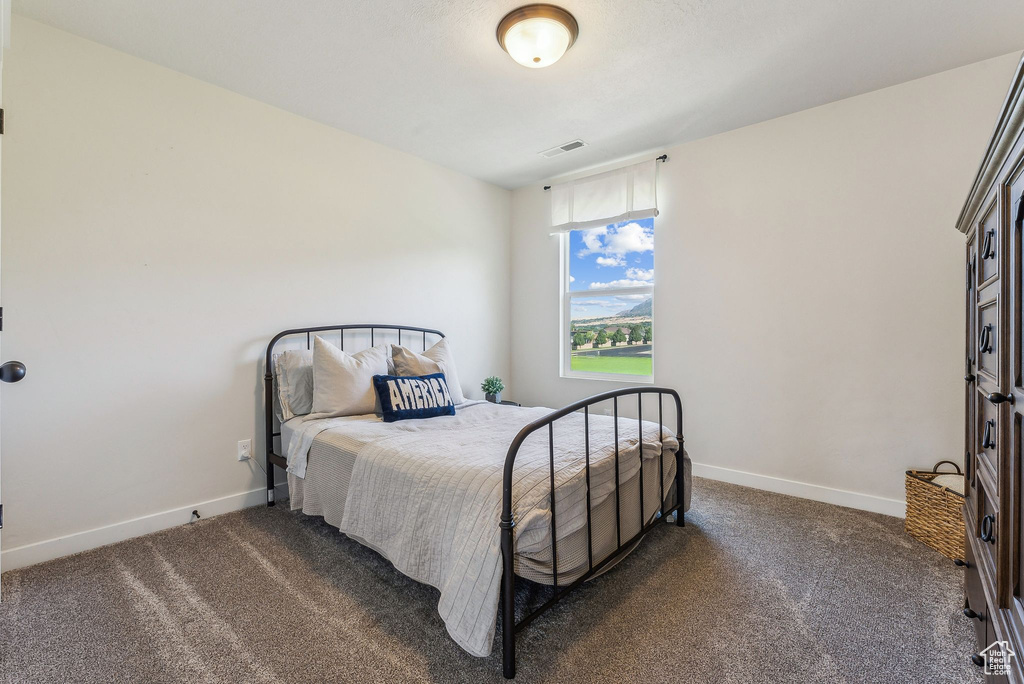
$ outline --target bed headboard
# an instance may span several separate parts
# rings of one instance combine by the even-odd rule
[[[274,429],[275,417],[273,395],[273,368],[275,348],[283,340],[297,337],[300,345],[304,336],[306,350],[311,349],[313,334],[337,332],[341,350],[345,349],[346,332],[354,332],[358,338],[364,339],[369,334],[369,347],[373,346],[383,336],[397,336],[397,344],[403,344],[403,338],[410,341],[419,338],[425,351],[428,347],[428,341],[435,342],[445,336],[441,331],[413,326],[377,324],[339,324],[285,330],[274,336],[268,345],[266,353],[264,383],[265,423],[265,432],[267,459],[268,505],[274,505],[274,465],[286,467],[286,459],[274,452],[274,438],[279,436],[281,432]]]

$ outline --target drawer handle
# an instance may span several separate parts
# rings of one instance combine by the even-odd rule
[[[993,245],[995,230],[991,229],[986,232],[982,250],[982,258],[985,260],[989,259],[995,256]]]
[[[976,379],[975,375],[968,373],[964,378],[965,382],[969,383],[973,383]]]
[[[968,607],[963,610],[963,615],[970,619],[977,619],[982,622],[986,621],[985,620],[985,615],[977,613]]]
[[[967,451],[965,454],[964,463],[965,482],[970,482],[972,477],[971,473],[973,466],[971,459],[971,452]],[[956,564],[960,564],[963,562],[961,561]]]
[[[985,542],[990,543],[994,542],[993,526],[995,521],[995,516],[990,514],[983,517],[980,527],[981,529],[980,539]]]
[[[967,561],[960,559],[955,559],[954,564],[960,567],[969,568],[971,567],[970,563]]]
[[[971,655],[970,659],[976,666],[981,667],[985,665],[985,658],[976,653]]]
[[[1008,395],[997,392],[987,394],[987,400],[993,404],[1000,404],[1006,402],[1012,404],[1015,402],[1013,395]]]
[[[991,340],[992,332],[992,325],[987,323],[983,328],[979,336],[979,353],[990,353],[992,350]]]
[[[995,427],[995,419],[988,419],[986,422],[982,440],[982,448],[987,449],[992,449],[996,447],[996,443],[993,438],[992,431]]]

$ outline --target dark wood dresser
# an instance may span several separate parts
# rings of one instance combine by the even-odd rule
[[[996,641],[1007,641],[1016,656],[1010,659],[1009,681],[1024,683],[1021,661],[1024,657],[1024,546],[1021,533],[1024,496],[1022,451],[1024,447],[1024,375],[1022,313],[1022,276],[1024,248],[1024,136],[1024,96],[1024,61],[1018,67],[983,160],[956,226],[967,236],[966,256],[965,465],[966,483],[964,515],[966,531],[965,558],[957,563],[965,566],[965,618],[972,621],[977,637],[976,652],[963,655],[984,668],[984,650]],[[991,677],[1006,682],[1006,677]]]

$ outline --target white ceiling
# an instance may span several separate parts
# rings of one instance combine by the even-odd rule
[[[497,45],[494,29],[503,15],[526,0],[88,0],[14,0],[15,12],[276,106],[509,188],[672,144],[710,135],[1024,48],[1024,2],[1014,0],[562,0],[580,23],[580,36],[574,47],[554,66],[537,70],[517,66]],[[578,137],[591,146],[548,161],[536,153]]]

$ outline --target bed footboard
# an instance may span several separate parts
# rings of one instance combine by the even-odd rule
[[[602,393],[569,405],[525,426],[512,441],[504,463],[502,510],[500,522],[503,571],[502,580],[503,674],[507,679],[515,678],[515,634],[556,603],[566,594],[613,562],[669,514],[676,512],[676,525],[684,526],[685,485],[681,401],[676,390],[660,387],[634,387]],[[524,440],[532,433],[546,429],[550,459],[551,520],[551,551],[554,594],[551,598],[517,622],[515,615],[514,539],[515,523],[512,512],[512,488],[515,459]],[[619,426],[619,401],[626,396],[628,401],[635,397],[637,410],[637,428],[641,446],[643,442],[643,395],[657,395],[658,407],[659,439],[664,446],[664,399],[667,394],[675,403],[676,436],[679,446],[676,454],[675,499],[670,506],[665,493],[663,457],[659,456],[659,508],[655,511],[645,510],[642,445],[640,449],[639,499],[640,531],[630,538],[623,540],[620,535]],[[583,411],[587,510],[588,570],[566,586],[559,587],[556,528],[554,442],[554,422],[577,411]],[[615,425],[615,473],[616,549],[600,561],[594,564],[592,542],[590,486],[590,434],[589,427],[591,406],[611,400]]]

